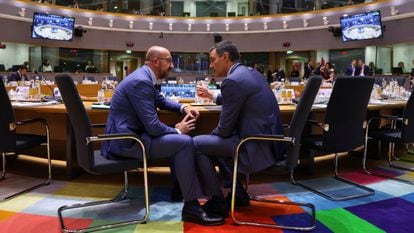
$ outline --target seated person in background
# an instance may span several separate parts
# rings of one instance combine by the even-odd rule
[[[305,80],[309,78],[309,77],[313,75],[315,67],[314,68],[314,64],[313,61],[309,61],[305,66],[304,70],[304,74],[303,79]]]
[[[358,76],[368,76],[369,72],[369,67],[364,63],[365,62],[361,59],[358,60],[358,65],[359,69],[358,70],[359,72],[354,75]]]
[[[85,67],[85,71],[89,73],[93,73],[97,72],[96,68],[91,61],[88,61],[87,65]]]
[[[97,6],[96,11],[103,11],[104,9],[103,8],[103,4],[99,3]]]
[[[49,62],[48,59],[45,59],[42,66],[42,72],[53,72],[53,70],[52,66]]]
[[[17,71],[13,73],[11,73],[8,77],[8,81],[29,81],[29,80],[26,74],[27,72],[27,67],[23,65],[21,65]]]
[[[153,45],[146,53],[144,66],[136,70],[118,85],[112,98],[105,133],[132,133],[137,135],[143,140],[150,160],[162,157],[171,158],[171,173],[175,175],[178,182],[185,202],[182,212],[182,220],[205,225],[219,225],[224,223],[223,218],[212,215],[201,208],[198,199],[203,195],[196,171],[194,153],[195,152],[192,138],[186,134],[195,128],[195,122],[199,115],[198,111],[190,107],[185,107],[162,96],[154,86],[158,80],[165,80],[173,66],[171,53],[165,48]],[[108,158],[118,159],[138,157],[141,153],[140,148],[135,142],[128,140],[104,141],[101,147],[101,154]],[[186,114],[182,121],[171,127],[161,122],[158,117],[157,108]]]
[[[352,63],[346,68],[345,73],[346,76],[357,76],[358,74],[356,73],[357,69],[357,63],[356,59],[354,59],[350,62]]]
[[[408,70],[406,70],[404,62],[400,61],[397,66],[401,68],[403,74],[408,72],[406,71]]]
[[[284,69],[282,69],[280,65],[278,65],[276,71],[271,75],[274,76],[274,81],[282,81],[282,79],[284,80],[286,75]]]
[[[226,77],[221,86],[221,95],[214,96],[203,88],[197,89],[199,96],[215,98],[217,103],[222,103],[222,109],[217,127],[208,135],[195,136],[193,140],[196,150],[196,162],[199,169],[199,174],[202,181],[204,194],[212,198],[202,207],[207,211],[223,217],[228,217],[230,195],[224,198],[219,178],[215,170],[214,162],[219,162],[220,172],[223,176],[224,181],[232,181],[232,158],[239,140],[247,135],[254,134],[282,134],[283,130],[280,122],[279,109],[277,101],[267,82],[257,70],[241,65],[239,52],[235,44],[229,41],[221,41],[213,46],[210,50],[210,66],[213,70],[215,77]],[[249,173],[261,170],[276,163],[283,150],[277,143],[256,143],[246,145],[241,152],[239,167],[241,173]],[[249,197],[239,182],[236,189],[236,207],[249,205]]]
[[[293,78],[299,78],[300,73],[297,66],[293,66],[292,68],[293,68],[290,74],[290,77]]]
[[[376,67],[374,63],[375,62],[370,61],[372,62],[369,62],[367,75],[370,76],[374,75],[376,72]]]
[[[334,78],[334,68],[332,63],[331,62],[327,62],[324,67],[323,65],[320,70],[321,71],[321,75],[324,81],[327,82],[333,82]]]

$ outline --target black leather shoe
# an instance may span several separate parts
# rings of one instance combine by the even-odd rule
[[[221,217],[225,218],[229,217],[229,206],[223,197],[224,200],[223,201],[219,201],[211,200],[207,201],[202,207],[206,212],[211,213],[215,215],[221,216]]]
[[[200,205],[186,204],[185,204],[182,211],[182,220],[188,222],[196,223],[202,225],[211,226],[220,225],[224,224],[224,220],[222,217],[211,214],[206,212]]]

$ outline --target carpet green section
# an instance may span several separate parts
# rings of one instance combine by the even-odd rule
[[[331,230],[336,233],[383,233],[386,232],[378,228],[366,221],[354,215],[346,210],[340,208],[322,211],[317,211],[316,215],[317,219],[321,222]]]

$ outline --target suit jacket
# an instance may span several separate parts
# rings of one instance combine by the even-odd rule
[[[157,113],[157,108],[178,112],[180,112],[181,104],[169,100],[162,96],[154,86],[151,79],[149,67],[145,65],[127,76],[118,86],[111,100],[111,106],[108,117],[105,133],[133,133],[141,137],[144,141],[147,152],[150,147],[152,138],[168,134],[178,134],[175,128],[166,125],[159,120]],[[131,140],[113,140],[104,142],[101,147],[101,154],[107,158],[122,157],[131,157],[136,158],[141,151],[136,143]]]
[[[226,79],[222,82],[221,91],[221,95],[218,96],[217,101],[222,103],[222,109],[217,127],[213,130],[212,134],[217,135],[224,138],[234,136],[242,138],[252,134],[282,134],[283,130],[280,121],[279,107],[276,99],[267,82],[260,73],[253,69],[242,65],[237,65]],[[282,152],[284,147],[279,144],[268,142],[256,142],[254,143],[248,143],[241,151],[239,167],[241,172],[248,173],[261,170],[276,163],[281,158]]]
[[[355,76],[361,76],[361,73],[363,69],[363,76],[369,76],[369,67],[367,65],[363,65],[363,66],[359,68],[358,73],[355,74]]]
[[[15,73],[10,73],[12,74],[8,75],[8,81],[28,81],[29,80],[26,75],[23,75],[23,80],[22,79],[22,78],[19,72],[13,72]]]
[[[350,65],[346,68],[345,75],[350,76],[356,76],[359,75],[355,72],[357,72],[357,68],[355,65],[354,67],[351,65]]]

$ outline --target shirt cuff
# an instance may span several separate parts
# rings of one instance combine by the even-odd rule
[[[175,130],[179,133],[177,134],[182,134],[182,133],[179,129],[175,128]]]
[[[186,113],[184,111],[184,108],[187,106],[181,105],[180,109],[180,113],[182,114]]]
[[[215,93],[214,91],[213,95],[212,99],[213,97],[213,101],[215,104],[218,96],[218,94],[216,91]]]

